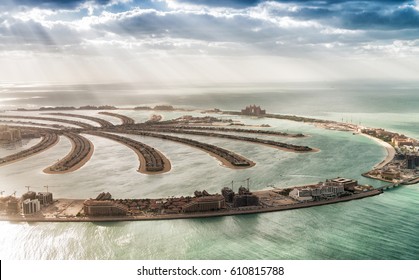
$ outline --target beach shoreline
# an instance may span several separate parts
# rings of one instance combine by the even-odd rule
[[[374,166],[373,169],[378,169],[383,167],[389,163],[393,160],[396,154],[396,152],[395,148],[388,143],[382,140],[375,137],[373,137],[364,133],[361,133],[361,135],[362,135],[373,140],[377,143],[378,143],[383,147],[386,149],[387,155],[382,161]]]
[[[134,150],[138,157],[140,162],[140,167],[137,171],[141,173],[150,175],[151,174],[160,174],[168,172],[171,170],[171,163],[167,157],[164,154],[157,150],[155,150],[160,156],[161,157],[164,164],[163,170],[159,171],[155,171],[151,172],[146,170],[146,162],[144,156],[136,150],[132,149],[133,150]],[[127,144],[126,146],[130,148]]]

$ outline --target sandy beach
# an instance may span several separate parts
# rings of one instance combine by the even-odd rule
[[[156,150],[155,150],[161,157],[164,163],[164,167],[162,171],[152,172],[147,171],[146,168],[146,164],[145,159],[142,154],[135,150],[134,150],[138,156],[140,163],[140,167],[138,171],[139,172],[145,174],[159,174],[169,172],[171,169],[171,164],[170,162],[165,155],[160,152]],[[130,146],[125,145],[128,147]]]
[[[164,163],[164,166],[163,170],[154,172],[147,171],[146,168],[146,162],[144,156],[138,151],[134,149],[130,146],[122,142],[117,142],[129,148],[134,151],[137,155],[140,162],[140,167],[136,170],[140,173],[147,174],[159,174],[169,172],[171,169],[171,164],[170,162],[165,155],[160,152],[156,150],[155,150],[161,157]]]
[[[383,167],[393,160],[395,156],[396,152],[393,146],[392,146],[388,143],[378,138],[376,138],[367,134],[363,133],[358,133],[373,140],[385,148],[387,152],[387,155],[385,159],[373,167],[374,169],[378,169]],[[360,129],[356,126],[351,125],[353,124],[346,124],[330,122],[328,123],[314,123],[315,127],[320,127],[326,129],[336,130],[341,131],[351,131],[355,133]]]
[[[395,156],[396,152],[393,146],[392,146],[388,143],[384,141],[366,134],[362,133],[360,134],[371,139],[378,143],[386,149],[387,153],[387,155],[385,159],[373,167],[374,169],[378,169],[383,167],[387,164],[392,161]]]

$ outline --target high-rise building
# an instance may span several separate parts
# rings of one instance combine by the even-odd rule
[[[48,192],[38,192],[38,195],[37,193],[36,197],[40,202],[41,205],[47,205],[53,202],[53,197],[52,193]]]
[[[408,156],[407,159],[407,169],[414,169],[418,166],[416,166],[416,162],[415,160],[416,156]]]
[[[29,199],[25,199],[22,204],[23,214],[26,215],[32,214],[38,212],[40,209],[40,201],[37,199],[32,199],[34,200]]]
[[[20,129],[10,128],[6,125],[0,125],[0,142],[5,143],[20,141],[22,138],[21,132]]]
[[[8,197],[6,204],[6,213],[9,214],[17,214],[19,211],[19,207],[18,200],[14,197]]]

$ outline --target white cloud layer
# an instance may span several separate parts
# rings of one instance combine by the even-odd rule
[[[132,0],[84,1],[79,0],[60,6],[53,1],[46,1],[48,5],[34,5],[12,6],[0,10],[0,76],[6,81],[52,81],[65,82],[140,81],[165,82],[180,81],[225,82],[256,81],[283,81],[373,78],[377,79],[391,75],[399,79],[414,78],[410,73],[412,69],[419,70],[417,61],[419,45],[414,27],[417,4],[385,6],[390,17],[396,18],[398,12],[405,12],[409,19],[388,28],[384,14],[370,12],[371,21],[376,20],[375,24],[359,26],[364,16],[347,1],[335,1],[328,6],[313,6],[318,2],[307,1],[261,2],[255,5],[208,6],[202,1],[197,4],[174,1],[136,1]],[[399,61],[398,73],[392,70]],[[383,68],[377,72],[376,64]]]

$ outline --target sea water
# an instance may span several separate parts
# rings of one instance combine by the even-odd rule
[[[419,217],[418,213],[419,185],[412,185],[398,188],[370,198],[331,205],[288,211],[240,216],[182,220],[100,223],[20,223],[0,222],[0,259],[419,259]],[[319,148],[319,153],[292,153],[250,143],[201,136],[179,135],[214,144],[238,153],[256,162],[256,166],[250,169],[234,170],[223,167],[217,160],[200,150],[178,143],[140,136],[128,136],[157,148],[171,160],[172,170],[167,174],[149,175],[137,173],[138,158],[131,150],[110,140],[88,135],[84,135],[94,143],[95,151],[90,161],[78,171],[61,175],[44,174],[42,170],[67,154],[72,145],[65,137],[53,148],[28,159],[0,168],[0,189],[9,195],[15,191],[20,195],[27,190],[23,187],[28,185],[35,191],[44,191],[47,184],[55,197],[84,198],[95,197],[99,192],[108,191],[116,198],[150,198],[192,195],[195,190],[206,190],[211,193],[219,192],[225,186],[241,187],[249,177],[251,190],[265,189],[271,186],[284,187],[318,182],[338,176],[354,178],[365,184],[381,186],[382,182],[364,178],[360,174],[369,170],[386,156],[386,150],[371,139],[347,132],[325,130],[308,124],[282,120],[233,116],[221,116],[254,125],[269,124],[273,130],[308,134],[308,138],[296,139],[267,136],[259,137]],[[219,108],[225,110],[237,110],[246,105],[257,104],[273,113],[292,113],[326,119],[342,120],[404,133],[419,139],[418,113],[412,107],[419,99],[412,88],[386,88],[380,94],[376,88],[351,89],[319,88],[248,87],[244,88],[189,88],[177,94],[162,92],[154,93],[137,91],[92,89],[80,86],[74,91],[57,92],[62,101],[50,87],[39,88],[35,91],[24,92],[11,88],[1,94],[8,100],[5,92],[19,98],[2,103],[4,109],[22,107],[70,105],[75,106],[113,104],[120,106],[149,105],[168,103],[179,107],[198,108]],[[117,111],[140,121],[147,120],[153,111]],[[187,112],[157,112],[167,119],[175,118],[185,114],[202,115],[199,111]],[[117,124],[117,119],[101,115],[94,111],[85,111],[81,113],[105,118]],[[70,93],[80,98],[71,100]],[[24,113],[32,116],[39,112]],[[117,98],[118,93],[127,99]]]

